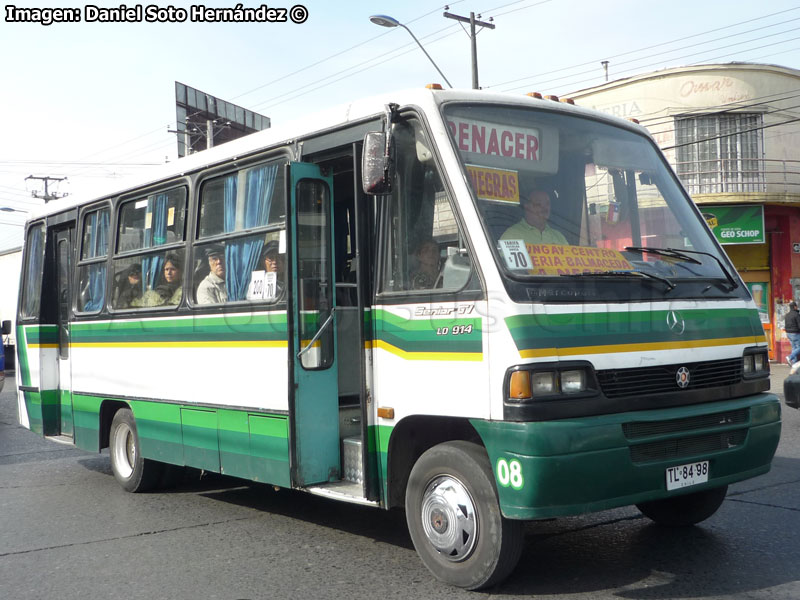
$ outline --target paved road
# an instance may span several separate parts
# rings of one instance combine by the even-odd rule
[[[488,596],[539,598],[667,600],[677,598],[798,599],[800,593],[800,451],[800,412],[785,408],[783,436],[771,473],[732,487],[728,499],[718,513],[699,527],[674,532],[656,527],[631,508],[528,525],[522,561],[506,584],[482,595],[449,588],[433,580],[417,558],[405,529],[404,514],[341,504],[306,495],[217,477],[185,482],[173,491],[138,495],[124,493],[111,475],[107,455],[91,454],[41,438],[18,426],[12,380],[0,396],[0,599],[75,598],[238,599],[307,598],[474,598]],[[789,368],[773,364],[773,390],[779,392]]]

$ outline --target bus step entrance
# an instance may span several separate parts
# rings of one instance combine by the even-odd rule
[[[360,437],[345,437],[342,441],[343,471],[344,475],[343,479],[347,481],[359,484],[363,484],[362,455],[362,441]]]

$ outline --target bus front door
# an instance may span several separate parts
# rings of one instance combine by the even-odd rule
[[[57,354],[59,431],[62,436],[73,437],[73,418],[71,368],[70,357],[70,333],[72,261],[75,228],[71,225],[59,229],[54,233],[56,270],[55,268],[56,317],[58,336],[58,354]]]
[[[341,478],[340,469],[338,393],[338,381],[336,357],[336,320],[335,316],[332,214],[332,178],[323,176],[318,166],[304,163],[291,163],[290,223],[291,259],[292,334],[294,393],[290,413],[292,419],[293,479],[297,486],[306,486],[336,481]]]

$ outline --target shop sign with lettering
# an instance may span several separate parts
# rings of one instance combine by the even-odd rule
[[[763,206],[743,205],[725,205],[723,206],[702,206],[701,210],[705,219],[718,241],[722,244],[756,244],[765,242],[765,232]]]

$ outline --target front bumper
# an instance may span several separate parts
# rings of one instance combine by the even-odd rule
[[[781,423],[779,400],[772,394],[762,393],[743,398],[689,406],[549,421],[520,423],[472,420],[486,447],[494,470],[502,514],[508,518],[529,520],[587,513],[726,485],[768,472],[780,438]],[[667,492],[665,468],[708,459],[710,466],[708,482]]]

